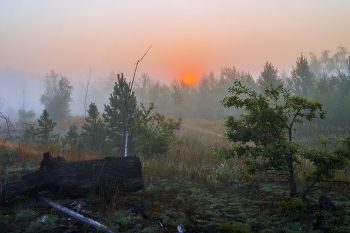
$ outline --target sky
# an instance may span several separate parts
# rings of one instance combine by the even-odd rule
[[[218,76],[222,67],[233,66],[240,70],[249,71],[257,79],[266,61],[270,62],[281,71],[285,70],[289,74],[301,53],[308,56],[311,51],[318,55],[324,50],[335,51],[339,45],[350,49],[350,0],[284,0],[247,0],[243,1],[225,0],[161,0],[137,1],[133,0],[103,1],[76,0],[72,1],[60,0],[40,1],[0,0],[0,92],[0,96],[8,98],[10,105],[16,105],[11,94],[17,93],[20,86],[27,85],[32,92],[33,101],[37,102],[42,91],[34,87],[42,87],[44,75],[53,69],[68,78],[76,89],[80,82],[86,82],[88,69],[93,68],[92,79],[105,78],[112,72],[123,72],[128,79],[132,77],[136,63],[152,44],[150,51],[139,64],[136,77],[145,72],[153,79],[170,84],[172,80],[188,79],[194,84],[205,73],[213,72]]]

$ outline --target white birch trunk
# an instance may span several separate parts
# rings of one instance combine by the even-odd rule
[[[106,232],[109,233],[116,233],[113,230],[91,219],[77,213],[65,207],[51,201],[51,200],[39,195],[37,195],[37,199],[38,199],[46,204],[51,206],[56,209],[72,217],[81,221],[89,224],[95,227],[100,231]]]

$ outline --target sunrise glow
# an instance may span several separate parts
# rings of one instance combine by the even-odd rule
[[[195,76],[191,75],[186,75],[186,76],[182,78],[182,81],[187,85],[195,85],[197,81],[197,78]]]

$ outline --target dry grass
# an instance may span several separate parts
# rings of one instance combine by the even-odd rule
[[[281,204],[288,194],[288,187],[286,183],[268,183],[269,180],[275,181],[283,179],[279,176],[258,175],[252,178],[261,181],[257,184],[244,179],[247,175],[241,159],[236,158],[227,160],[221,159],[215,159],[209,149],[215,146],[229,147],[230,143],[217,135],[204,132],[191,128],[184,127],[175,133],[175,144],[167,154],[157,157],[143,160],[143,175],[145,183],[145,189],[134,194],[115,196],[107,200],[98,198],[89,205],[90,216],[121,232],[140,232],[140,230],[129,230],[139,223],[144,232],[175,232],[177,224],[182,223],[190,232],[220,232],[217,227],[223,223],[238,223],[252,232],[271,232],[286,229],[292,232],[300,230],[313,232],[308,213],[303,213],[302,217],[295,218],[294,210]],[[58,153],[70,161],[87,160],[100,158],[100,156],[92,153],[88,153],[72,148],[49,147],[45,148],[40,148],[33,145],[23,143],[16,145],[6,142],[6,147],[17,151],[20,156],[14,157],[8,167],[16,163],[30,163],[38,165],[42,159],[42,153],[49,151],[55,157]],[[342,214],[350,221],[350,197],[349,192],[341,188],[329,189],[329,185],[324,185],[327,194],[331,195],[331,191],[336,192],[333,200],[339,197],[345,198],[334,203],[338,206],[349,206],[349,211]],[[219,133],[223,133],[219,127],[221,123],[202,120],[185,119],[184,123]],[[296,174],[298,184],[302,186],[305,179],[301,171],[305,170],[309,171],[313,169],[313,165],[304,159]],[[338,172],[335,178],[350,181],[342,172]],[[51,208],[41,207],[37,214],[48,212]],[[65,217],[60,215],[60,220],[63,225],[68,224]],[[69,125],[72,121],[58,124],[61,127]],[[339,226],[340,223],[332,222],[326,222],[330,225]],[[0,210],[4,215],[10,209]],[[81,227],[87,231],[86,225]],[[159,221],[165,226],[160,227]],[[133,212],[128,211],[133,208]],[[326,232],[336,232],[330,230]],[[141,220],[140,215],[144,216]],[[13,217],[11,221],[15,221]]]

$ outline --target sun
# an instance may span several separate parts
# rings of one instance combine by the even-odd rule
[[[182,79],[183,82],[187,85],[195,85],[197,81],[197,80],[194,75],[185,75]]]

